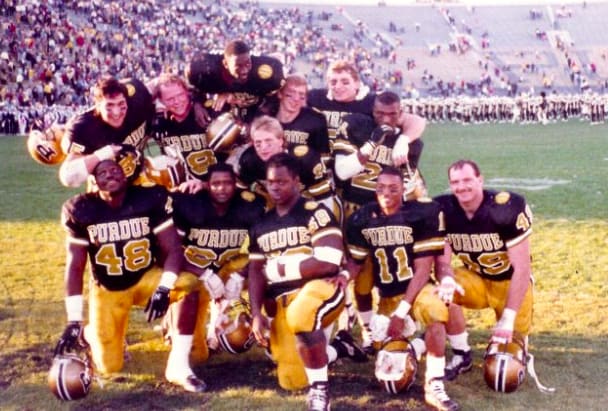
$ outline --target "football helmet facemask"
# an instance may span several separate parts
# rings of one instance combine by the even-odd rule
[[[527,354],[524,340],[519,334],[514,333],[511,342],[506,344],[490,343],[488,346],[484,355],[484,379],[488,386],[495,391],[509,393],[515,391],[523,383],[526,373]]]
[[[229,152],[232,147],[236,144],[242,131],[242,127],[236,122],[234,116],[230,113],[226,112],[221,114],[210,123],[207,129],[206,136],[208,146],[215,152]]]
[[[32,129],[29,134],[27,141],[27,148],[31,157],[40,164],[51,165],[57,164],[61,162],[65,159],[66,155],[61,146],[61,142],[65,129],[65,125],[56,123],[51,125],[51,126],[44,130]]]
[[[216,335],[222,349],[233,354],[243,353],[249,350],[255,342],[255,338],[252,331],[252,320],[249,305],[247,301],[241,298],[231,301],[222,312],[219,316],[216,327]]]
[[[408,340],[404,339],[387,341],[378,352],[375,365],[375,375],[378,381],[389,394],[396,394],[402,391],[406,391],[411,386],[415,379],[418,366],[414,351]]]
[[[53,362],[48,375],[48,384],[51,391],[57,398],[66,401],[77,400],[83,398],[89,393],[93,375],[92,367],[88,358],[82,358],[78,355],[70,353],[57,355],[53,358]]]

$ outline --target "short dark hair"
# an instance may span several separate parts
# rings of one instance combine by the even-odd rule
[[[387,105],[397,103],[401,103],[400,97],[395,93],[391,91],[385,91],[377,95],[375,101],[376,101],[382,104]]]
[[[295,157],[287,153],[277,153],[270,157],[266,163],[266,170],[273,168],[285,167],[288,171],[291,176],[295,178],[299,176],[300,171],[298,162]]]
[[[449,166],[447,171],[448,177],[449,179],[450,172],[453,170],[458,170],[463,168],[467,165],[471,166],[473,169],[476,177],[480,176],[481,172],[479,167],[475,161],[467,159],[461,159],[456,161]]]
[[[378,176],[385,175],[393,175],[402,178],[404,173],[397,168],[393,166],[385,166],[381,171]]]
[[[113,76],[105,75],[98,80],[93,88],[93,97],[95,102],[101,101],[104,97],[113,96],[118,94],[122,94],[126,98],[128,98],[128,92],[126,86]]]
[[[231,40],[225,47],[224,52],[224,56],[229,56],[247,54],[250,52],[250,48],[244,41],[240,40]]]
[[[210,179],[213,173],[218,172],[222,172],[229,173],[232,179],[236,181],[236,175],[233,168],[228,164],[224,162],[218,162],[218,163],[211,165],[208,169],[207,175],[207,179]]]

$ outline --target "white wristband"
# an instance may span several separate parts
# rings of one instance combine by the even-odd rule
[[[512,325],[514,323],[517,312],[514,310],[509,308],[505,308],[503,311],[501,319],[502,319]]]
[[[97,150],[93,153],[99,160],[100,162],[106,160],[112,160],[116,157],[115,156],[114,150],[111,145],[107,145]]]
[[[178,276],[176,273],[168,271],[164,271],[162,275],[159,282],[158,287],[162,286],[169,289],[173,289],[173,288]]]
[[[393,314],[400,318],[405,319],[405,318],[408,314],[411,308],[411,304],[404,300],[402,300],[396,309]]]
[[[376,147],[377,146],[373,143],[369,141],[368,141],[362,145],[359,150],[361,154],[367,157],[369,157],[373,152]]]
[[[83,295],[72,295],[65,297],[65,304],[67,316],[67,321],[70,322],[78,321],[79,322],[83,321]]]

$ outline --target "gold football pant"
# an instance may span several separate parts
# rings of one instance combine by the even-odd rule
[[[86,328],[85,336],[91,348],[92,357],[97,371],[102,374],[120,371],[123,366],[123,353],[129,313],[132,306],[145,307],[150,297],[157,288],[162,272],[161,268],[153,268],[144,274],[138,283],[125,290],[117,291],[110,291],[95,284],[91,284],[89,296],[89,323]],[[173,289],[170,294],[170,301],[174,302],[180,300],[186,295],[200,288],[200,281],[194,275],[187,273],[182,273],[178,278]]]
[[[491,307],[494,311],[497,319],[501,317],[506,303],[510,284],[510,280],[506,280],[496,281],[483,278],[476,273],[463,267],[454,269],[455,279],[458,284],[462,286],[465,292],[464,295],[454,293],[454,303],[470,309],[478,310]],[[523,336],[529,335],[531,328],[533,309],[533,288],[531,283],[527,290],[521,305],[516,316],[514,326],[514,330]]]
[[[421,323],[426,326],[430,324],[438,322],[447,323],[449,314],[447,307],[435,293],[435,287],[431,284],[426,284],[419,293],[412,306],[410,313],[413,319]],[[399,304],[403,299],[403,294],[392,297],[384,297],[380,298],[377,313],[383,315],[390,317]]]
[[[306,387],[308,383],[303,363],[296,349],[296,334],[322,330],[334,322],[338,317],[344,306],[344,294],[341,288],[322,279],[317,279],[310,281],[297,291],[277,297],[276,302],[276,314],[271,324],[270,345],[272,357],[277,362],[277,373],[279,385],[286,390],[298,390]]]

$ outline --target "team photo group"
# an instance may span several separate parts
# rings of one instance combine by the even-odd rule
[[[27,137],[27,149],[36,162],[57,167],[60,184],[81,190],[62,205],[60,222],[66,233],[65,292],[66,325],[56,346],[48,386],[63,401],[86,397],[94,380],[121,371],[128,356],[126,336],[132,307],[142,307],[148,322],[159,329],[169,349],[164,374],[166,381],[187,392],[201,393],[209,386],[195,371],[220,351],[239,355],[257,345],[275,365],[278,386],[287,391],[305,391],[307,410],[329,410],[333,380],[328,369],[344,366],[342,360],[373,363],[373,376],[390,395],[407,392],[421,370],[424,402],[433,410],[460,410],[459,399],[450,394],[450,384],[463,373],[483,369],[484,389],[507,393],[516,391],[528,373],[542,392],[552,392],[538,381],[529,344],[534,304],[530,246],[533,223],[531,208],[520,193],[487,189],[474,153],[444,165],[447,193],[427,192],[422,157],[426,119],[403,108],[401,97],[391,91],[371,92],[353,63],[342,60],[331,61],[325,73],[325,88],[311,88],[304,73],[288,73],[275,55],[255,55],[247,42],[237,38],[226,43],[222,53],[199,52],[186,66],[184,73],[163,73],[150,80],[101,75],[91,91],[92,106],[64,121],[38,121]],[[470,310],[492,309],[495,319],[481,366],[476,368],[463,308]]]

